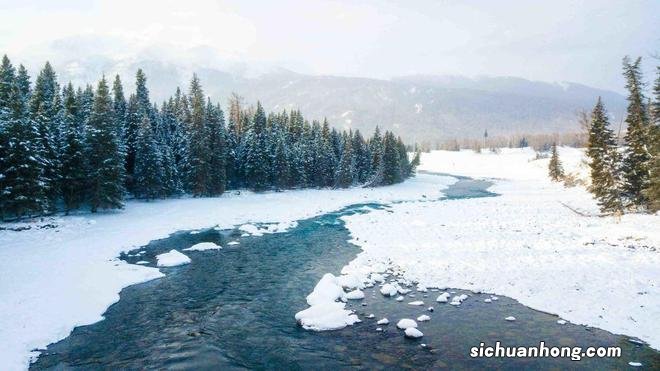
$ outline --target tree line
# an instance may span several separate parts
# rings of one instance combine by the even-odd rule
[[[645,85],[641,71],[641,57],[633,61],[626,56],[623,61],[623,74],[626,80],[627,98],[628,103],[625,121],[626,125],[626,132],[622,143],[611,128],[606,108],[599,97],[592,112],[588,132],[587,155],[589,159],[591,182],[589,189],[596,199],[603,212],[619,214],[629,211],[642,211],[657,212],[660,208],[660,67],[657,67],[658,74],[653,87],[653,100],[644,96]],[[562,169],[556,151],[554,149],[549,170],[551,178],[558,181],[561,177]]]
[[[148,200],[189,194],[193,196],[219,196],[228,189],[273,190],[315,187],[381,186],[400,182],[412,175],[419,160],[418,154],[410,161],[403,141],[391,132],[380,133],[378,126],[371,137],[365,139],[359,131],[339,131],[330,127],[327,120],[308,122],[298,110],[267,114],[261,104],[247,107],[235,93],[230,99],[227,117],[220,105],[205,96],[199,79],[193,74],[187,94],[178,88],[174,95],[158,105],[150,101],[146,75],[139,69],[136,75],[136,90],[126,98],[120,77],[116,76],[111,87],[104,76],[97,85],[75,88],[70,83],[60,89],[55,71],[49,63],[40,71],[33,86],[25,66],[14,67],[5,55],[0,68],[0,216],[3,220],[44,214],[60,210],[67,212],[86,206],[93,212],[106,208],[121,208],[127,196]]]

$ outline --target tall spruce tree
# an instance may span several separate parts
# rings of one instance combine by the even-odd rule
[[[633,62],[626,56],[623,61],[624,76],[626,80],[626,88],[628,92],[628,105],[626,118],[627,128],[625,139],[626,144],[623,162],[624,182],[624,192],[631,205],[638,206],[646,206],[648,200],[642,190],[648,187],[649,179],[649,168],[651,141],[649,122],[643,94],[643,86],[641,72],[641,58],[638,58]]]
[[[189,164],[190,169],[189,176],[189,181],[193,195],[198,196],[204,196],[208,195],[209,183],[209,164],[208,162],[210,157],[208,145],[209,141],[206,119],[206,108],[205,99],[201,84],[196,75],[193,75],[190,86],[189,99],[190,103],[190,121],[188,129],[190,133]]]
[[[63,125],[63,139],[61,155],[61,189],[65,212],[79,208],[85,200],[87,188],[86,180],[87,176],[85,162],[85,152],[84,133],[82,124],[79,120],[78,109],[78,105],[75,92],[73,87],[70,83],[63,89],[63,110],[64,114]]]
[[[136,153],[134,177],[135,177],[134,192],[136,197],[148,200],[158,198],[163,196],[165,192],[163,185],[163,168],[159,145],[154,132],[153,127],[147,115],[145,115],[138,130],[135,149]]]
[[[20,66],[18,75],[8,58],[4,56],[0,70],[0,117],[2,128],[2,144],[5,154],[1,160],[2,168],[2,174],[0,178],[3,218],[36,215],[44,211],[50,204],[46,194],[43,165],[44,163],[41,137],[36,123],[30,118],[29,109],[29,103],[31,95],[29,77],[24,67]]]
[[[600,98],[599,98],[595,107],[592,113],[592,119],[587,148],[587,153],[590,159],[591,178],[592,182],[590,190],[594,195],[602,211],[619,213],[623,211],[622,190],[622,184],[620,166],[620,156],[617,148],[617,144],[613,132],[609,127],[609,123],[605,109]]]
[[[382,185],[380,184],[389,185],[394,184],[402,181],[403,177],[400,165],[401,165],[398,145],[394,136],[391,132],[387,131],[384,136],[383,147],[382,164],[383,170],[382,183],[377,183],[373,185]]]
[[[99,82],[94,98],[93,108],[89,120],[87,131],[87,155],[89,170],[89,201],[92,212],[96,212],[99,208],[123,208],[124,174],[124,168],[120,154],[120,146],[116,131],[113,104],[105,77]]]
[[[43,169],[43,178],[46,195],[48,199],[48,209],[53,209],[59,193],[60,177],[60,149],[59,147],[61,135],[60,130],[63,124],[59,121],[62,117],[60,113],[61,107],[59,96],[59,88],[56,75],[50,63],[46,62],[44,67],[39,74],[36,80],[30,103],[30,107],[31,119],[36,123],[43,149],[42,158],[44,162]]]
[[[245,177],[248,187],[255,190],[263,190],[267,188],[269,184],[269,170],[270,166],[266,138],[266,117],[265,112],[260,102],[258,102],[257,106],[251,126],[246,135],[244,165]]]
[[[383,152],[384,146],[383,139],[380,133],[380,129],[377,125],[373,135],[369,141],[369,151],[371,155],[371,164],[370,166],[371,172],[369,175],[369,185],[378,185],[382,184],[383,180],[384,173]]]
[[[556,143],[552,143],[551,156],[548,167],[549,171],[549,176],[553,181],[557,182],[561,181],[564,177],[564,172],[563,167],[559,158],[557,147]]]
[[[343,149],[335,176],[335,187],[345,188],[350,186],[354,183],[355,177],[355,157],[353,151],[353,143],[350,137],[347,136],[344,142]]]
[[[652,122],[650,125],[649,139],[651,140],[650,148],[649,179],[648,183],[643,190],[643,195],[648,201],[648,207],[649,211],[654,212],[660,211],[660,66],[656,66],[657,75],[653,90],[654,100],[651,106]]]
[[[227,156],[226,139],[226,131],[223,111],[219,105],[213,105],[209,99],[207,103],[207,111],[206,118],[207,124],[206,129],[207,131],[209,160],[208,158],[209,170],[208,195],[213,196],[220,195],[225,192],[227,182],[226,175],[226,160]]]

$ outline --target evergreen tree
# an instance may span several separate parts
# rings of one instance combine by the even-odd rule
[[[30,88],[29,77],[24,67],[20,65],[18,76],[8,57],[4,56],[0,70],[0,128],[2,132],[0,136],[3,154],[0,160],[0,192],[2,204],[2,215],[3,219],[9,216],[19,217],[42,213],[49,205],[45,191],[43,175],[42,143],[36,123],[31,120],[29,113]]]
[[[209,185],[209,161],[210,155],[208,147],[209,141],[206,120],[206,107],[204,94],[200,83],[196,75],[193,75],[190,86],[189,98],[190,104],[190,121],[188,130],[191,134],[190,138],[189,159],[188,163],[190,168],[189,181],[193,195],[198,196],[203,196],[208,195]]]
[[[251,126],[246,135],[245,153],[244,164],[245,177],[248,187],[255,190],[263,190],[268,187],[269,175],[269,162],[267,144],[265,135],[266,131],[266,116],[263,108],[258,101],[257,106]]]
[[[556,143],[553,143],[552,148],[552,153],[551,158],[549,164],[549,175],[552,180],[556,182],[561,181],[564,176],[564,171],[561,163],[559,157],[557,149]]]
[[[351,147],[355,157],[355,180],[361,184],[367,182],[371,173],[371,155],[367,144],[359,130],[356,130],[353,136]]]
[[[648,201],[648,209],[652,212],[656,212],[660,210],[660,66],[656,67],[657,73],[657,77],[654,84],[654,101],[652,105],[652,122],[650,126],[649,138],[651,142],[649,149],[651,159],[649,165],[649,181],[643,191],[643,195]]]
[[[627,57],[623,60],[625,81],[628,92],[628,104],[626,120],[627,128],[625,138],[626,146],[623,164],[624,180],[624,193],[632,205],[645,206],[648,200],[641,191],[649,186],[649,162],[651,158],[649,151],[651,147],[649,131],[649,122],[644,101],[641,71],[641,57],[633,62]]]
[[[378,126],[376,126],[374,133],[372,137],[369,141],[369,151],[371,155],[371,164],[370,166],[371,172],[369,176],[369,185],[378,185],[382,184],[383,180],[384,172],[384,166],[382,158],[383,156],[384,143],[380,133],[380,130]]]
[[[383,145],[382,166],[383,170],[382,183],[377,183],[373,185],[389,185],[397,183],[403,180],[400,164],[400,159],[399,150],[396,139],[391,132],[387,131],[384,138]]]
[[[343,146],[343,150],[341,156],[336,173],[335,178],[335,187],[345,188],[350,186],[354,183],[355,175],[355,158],[352,147],[353,147],[351,138],[347,137]]]
[[[61,162],[62,166],[61,171],[62,178],[61,189],[65,210],[67,213],[71,210],[79,208],[84,201],[87,188],[86,183],[87,174],[85,164],[84,141],[84,132],[81,124],[78,120],[78,105],[75,92],[73,86],[69,83],[65,88],[63,92],[63,110],[64,114],[63,125],[63,139],[61,157]]]
[[[219,105],[214,106],[209,100],[207,103],[207,114],[206,118],[207,124],[208,149],[209,157],[208,161],[209,167],[209,173],[208,194],[212,196],[220,195],[225,192],[227,182],[226,175],[226,154],[227,150],[226,145],[226,138],[224,114]]]
[[[602,211],[609,212],[621,212],[623,208],[622,200],[621,177],[619,166],[620,158],[613,132],[609,127],[606,111],[602,104],[600,97],[592,113],[592,119],[587,149],[587,153],[590,159],[591,176],[592,182],[590,190],[595,196]]]
[[[143,118],[137,134],[136,143],[135,175],[134,193],[137,197],[149,200],[162,197],[164,193],[163,184],[162,161],[158,143],[156,139],[155,134],[148,116],[146,114]]]
[[[43,150],[42,157],[43,163],[43,181],[48,202],[47,209],[53,209],[59,193],[60,175],[60,150],[59,145],[61,136],[59,131],[63,124],[58,120],[62,117],[60,113],[61,107],[59,96],[59,87],[57,81],[56,75],[51,65],[47,62],[37,77],[30,103],[30,111],[32,120],[36,123]]]
[[[94,98],[94,103],[87,130],[87,156],[89,172],[88,176],[90,204],[92,212],[96,212],[100,208],[119,208],[123,207],[122,201],[123,197],[124,171],[122,160],[119,155],[120,147],[116,132],[112,101],[106,79],[102,78],[98,85]]]

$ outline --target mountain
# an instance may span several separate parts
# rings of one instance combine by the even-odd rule
[[[275,111],[298,108],[310,119],[321,119],[326,116],[335,127],[371,132],[377,124],[383,129],[394,131],[408,141],[433,141],[446,139],[480,137],[486,129],[491,136],[525,133],[548,133],[578,131],[576,116],[577,110],[591,110],[598,96],[603,98],[615,124],[619,122],[625,110],[625,98],[620,94],[574,83],[551,83],[532,81],[514,77],[484,77],[470,78],[455,76],[428,76],[422,75],[404,76],[386,80],[351,77],[305,75],[282,69],[272,69],[249,76],[242,67],[218,69],[198,66],[184,67],[152,60],[143,60],[113,64],[111,60],[97,59],[57,66],[62,81],[71,80],[78,84],[92,81],[102,74],[121,73],[127,89],[132,89],[133,76],[137,68],[142,68],[147,75],[152,98],[160,100],[172,94],[178,85],[186,89],[192,72],[197,73],[202,82],[205,92],[213,98],[225,102],[231,91],[242,95],[249,104],[260,100],[267,109]]]

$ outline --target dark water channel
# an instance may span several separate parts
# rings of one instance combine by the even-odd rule
[[[483,302],[490,294],[472,294],[458,307],[434,302],[438,292],[413,292],[402,302],[384,297],[373,288],[365,290],[366,296],[363,301],[351,301],[348,306],[358,313],[363,322],[341,330],[325,332],[307,332],[295,324],[294,314],[307,307],[305,297],[326,272],[337,274],[360,250],[348,242],[348,232],[339,218],[344,215],[381,207],[377,205],[354,205],[343,210],[302,221],[288,232],[243,238],[238,230],[225,231],[207,230],[200,233],[179,232],[121,257],[128,262],[147,261],[155,267],[155,256],[172,249],[182,250],[196,243],[209,241],[219,243],[224,249],[185,253],[193,260],[189,265],[162,269],[166,277],[122,289],[119,302],[108,308],[102,321],[91,325],[78,327],[66,339],[50,345],[30,368],[37,370],[174,369],[207,370],[252,369],[442,369],[626,369],[630,361],[640,361],[646,369],[660,369],[660,354],[647,346],[631,343],[627,337],[614,335],[601,330],[569,324],[558,326],[556,316],[532,310],[504,296],[491,303]],[[622,346],[623,357],[615,359],[583,359],[578,362],[565,359],[474,359],[469,357],[469,348],[483,342],[492,346],[496,340],[506,345],[525,346],[536,345],[541,340],[551,346]],[[494,196],[485,190],[487,183],[464,178],[446,192],[449,198]],[[417,340],[406,339],[394,325],[399,318],[415,318],[427,313],[432,319],[419,325],[425,337]],[[384,316],[390,320],[389,326],[377,326],[376,321]],[[416,300],[424,300],[425,306],[413,306],[406,303]],[[513,315],[518,319],[512,323],[503,319]],[[426,310],[431,304],[435,309],[432,313]],[[227,245],[231,241],[239,241],[239,245]]]

